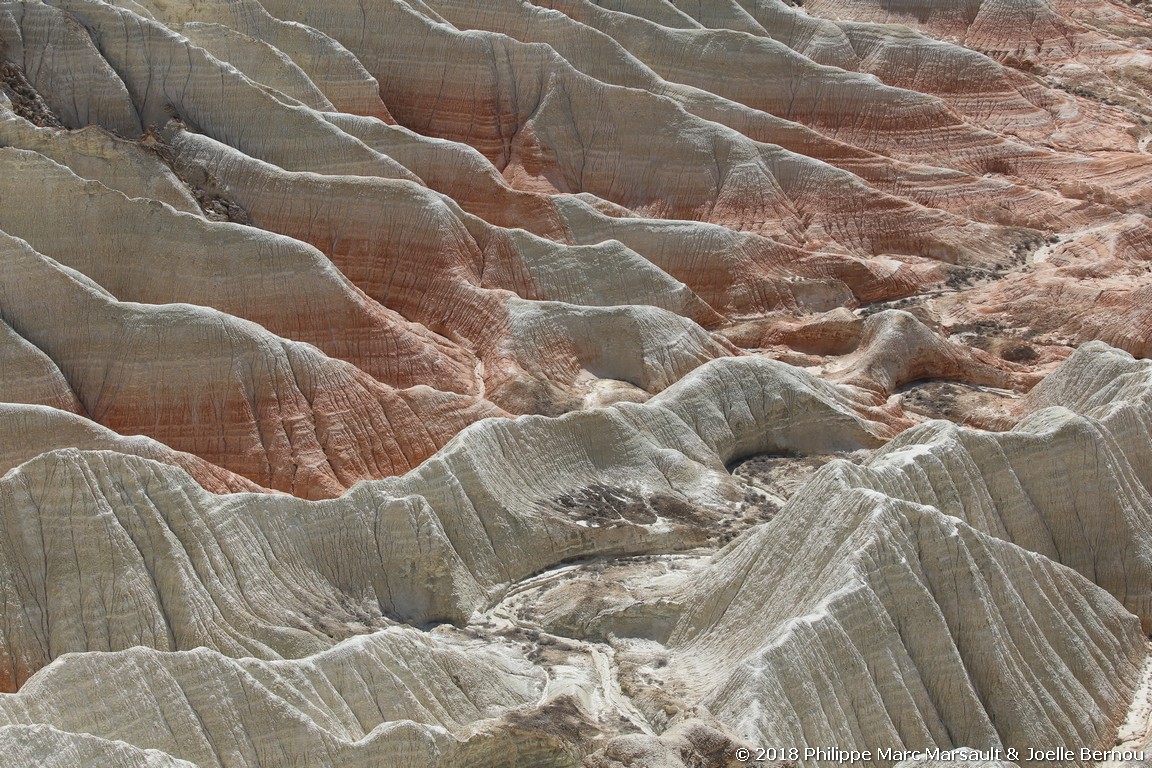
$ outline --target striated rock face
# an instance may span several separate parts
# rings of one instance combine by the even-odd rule
[[[0,406],[0,420],[7,440],[0,448],[0,471],[4,472],[20,466],[42,454],[59,449],[106,450],[150,459],[179,467],[191,475],[200,486],[213,493],[251,492],[268,492],[266,488],[193,455],[172,450],[162,443],[139,435],[123,436],[87,419],[50,406],[6,403]]]
[[[1119,0],[804,0],[330,0],[0,0],[0,751],[10,766],[685,768],[1092,764],[1080,751],[1150,746],[1152,562],[1152,178],[1148,8]]]
[[[343,497],[320,506],[287,497],[213,496],[176,468],[98,447],[49,451],[15,469],[3,478],[3,516],[20,543],[9,552],[14,569],[37,568],[37,581],[55,585],[47,596],[24,590],[14,576],[7,599],[23,605],[6,631],[13,651],[8,679],[18,682],[60,653],[92,649],[98,638],[108,651],[140,644],[172,650],[205,646],[231,654],[296,657],[395,617],[417,623],[448,620],[463,623],[517,581],[561,560],[586,555],[681,549],[708,541],[727,504],[740,496],[722,461],[739,455],[767,451],[851,450],[876,444],[888,432],[830,386],[775,362],[748,359],[707,366],[648,403],[568,415],[560,420],[487,421],[467,431],[439,454],[399,480],[362,484]],[[84,582],[106,583],[99,611],[78,614],[65,607],[94,599]],[[604,510],[593,490],[618,489],[630,502]],[[730,419],[713,407],[717,401],[738,405],[746,417]],[[141,552],[141,537],[167,541],[163,552]],[[147,509],[123,506],[131,498],[149,499]],[[807,430],[814,419],[828,425],[822,434]],[[178,457],[160,456],[160,461],[188,469]],[[777,425],[766,434],[756,426],[767,421]],[[255,601],[246,596],[254,589],[265,597]],[[37,510],[52,510],[50,523]]]
[[[202,306],[168,304],[153,306],[118,301],[91,280],[38,253],[22,240],[3,234],[5,268],[0,285],[3,319],[51,357],[92,420],[127,434],[147,434],[177,449],[191,452],[264,485],[311,497],[335,494],[365,477],[398,474],[431,455],[465,424],[501,412],[477,398],[436,392],[423,386],[403,391],[384,386],[356,367],[327,358],[309,345],[282,339],[249,322]],[[85,322],[72,324],[53,322],[54,307],[69,307]],[[199,418],[200,409],[219,414],[216,419]],[[367,439],[367,429],[393,440]],[[449,426],[442,432],[434,431],[441,420]]]
[[[875,453],[862,468],[838,461],[827,465],[794,497],[774,521],[722,553],[681,597],[685,610],[667,644],[676,651],[669,676],[682,678],[686,695],[703,693],[709,710],[765,743],[841,740],[855,721],[870,718],[853,747],[879,749],[895,741],[923,750],[947,741],[983,749],[1096,742],[1111,733],[1127,694],[1116,689],[1116,668],[1135,669],[1145,654],[1143,639],[1128,611],[1146,617],[1147,575],[1142,576],[1148,480],[1126,457],[1122,444],[1137,458],[1147,453],[1147,436],[1132,434],[1132,411],[1146,407],[1137,399],[1125,401],[1126,414],[1097,419],[1055,406],[1039,411],[1009,432],[992,436],[936,421],[908,431]],[[1058,587],[1059,601],[1035,585],[1073,577],[1051,561],[1066,564],[1111,592],[1129,611],[1096,593]],[[1076,369],[1093,366],[1092,352],[1080,352],[1057,376],[1076,377]],[[1010,694],[1017,674],[1037,686],[1023,699]],[[851,690],[850,700],[831,707],[828,688]],[[1073,647],[1096,654],[1092,663]],[[1061,670],[1059,659],[1077,659]],[[1078,711],[1079,723],[1064,719]]]

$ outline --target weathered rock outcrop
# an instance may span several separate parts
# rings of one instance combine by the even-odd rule
[[[42,454],[65,448],[76,448],[81,450],[108,451],[137,456],[180,467],[206,490],[213,493],[264,492],[269,491],[253,482],[193,455],[172,450],[164,444],[142,436],[123,436],[78,415],[54,407],[3,403],[0,407],[0,428],[6,439],[0,446],[0,476]]]
[[[0,229],[29,243],[40,253],[84,274],[122,301],[155,304],[184,303],[210,307],[256,323],[281,336],[313,344],[331,357],[346,360],[385,384],[402,388],[424,383],[440,390],[474,394],[475,357],[443,338],[368,299],[320,253],[298,241],[230,223],[209,222],[197,215],[175,211],[155,201],[130,197],[83,178],[36,152],[0,148],[0,194],[7,202],[0,211]],[[37,185],[28,186],[28,178],[37,178]]]
[[[931,766],[912,751],[1074,749],[1058,766],[1089,766],[1077,749],[1148,744],[1152,694],[1152,388],[1149,256],[1152,252],[1152,126],[1148,3],[1058,0],[491,0],[0,0],[0,752],[11,766],[204,766],[714,768],[842,765],[836,750],[869,750],[864,767]]]
[[[509,727],[490,735],[472,736],[479,744],[460,743],[469,725],[536,700],[544,686],[542,673],[509,654],[399,628],[352,640],[307,660],[269,663],[251,659],[231,659],[203,649],[179,655],[137,648],[112,654],[74,656],[38,677],[25,692],[0,700],[0,718],[9,729],[26,729],[25,721],[52,722],[54,727],[34,733],[35,740],[96,757],[98,765],[117,756],[131,765],[257,765],[296,760],[319,766],[413,765],[456,760],[473,765],[469,751],[487,757],[490,765],[502,749],[518,751],[519,735]],[[97,723],[75,708],[77,697],[96,696],[106,701],[105,716]],[[83,736],[60,737],[78,726],[88,730]],[[523,752],[532,755],[532,740],[523,739]],[[115,686],[99,684],[115,674]],[[142,749],[129,746],[141,742],[150,745]],[[161,730],[149,724],[167,722]],[[36,754],[27,744],[21,751]]]
[[[419,387],[401,390],[384,386],[353,365],[327,358],[313,347],[277,337],[254,324],[204,307],[183,304],[145,305],[119,301],[83,275],[38,253],[24,241],[0,232],[0,319],[54,362],[90,418],[124,434],[146,434],[178,450],[194,454],[263,485],[315,498],[336,495],[359,480],[402,473],[431,455],[467,423],[504,413],[483,400]],[[83,322],[63,323],[54,319],[55,307],[68,307]]]
[[[51,452],[18,468],[3,480],[9,548],[5,561],[40,583],[55,585],[47,601],[22,587],[6,596],[6,636],[11,686],[59,652],[146,645],[175,654],[84,655],[63,660],[25,686],[16,701],[0,703],[12,725],[44,722],[68,732],[77,714],[57,703],[84,686],[66,679],[72,672],[94,684],[115,673],[125,697],[145,709],[125,728],[111,719],[88,733],[202,762],[193,733],[218,744],[225,738],[193,697],[190,705],[203,724],[171,731],[177,743],[130,729],[164,701],[154,677],[193,679],[207,701],[233,700],[241,694],[212,688],[232,676],[209,672],[226,659],[183,649],[206,644],[226,654],[298,657],[397,617],[467,619],[524,576],[576,553],[651,551],[654,535],[673,545],[720,514],[731,483],[719,461],[763,451],[821,451],[872,444],[871,431],[833,387],[794,377],[786,366],[749,360],[717,361],[647,403],[551,419],[485,422],[466,431],[442,454],[401,480],[365,485],[325,505],[267,496],[210,497],[174,468],[117,453]],[[1147,451],[1109,423],[1141,422],[1147,442],[1148,368],[1099,345],[1083,351],[1036,401],[1047,406],[1010,433],[991,435],[930,425],[905,433],[857,470],[841,463],[827,467],[771,522],[732,545],[678,592],[651,596],[651,618],[680,614],[663,641],[672,662],[654,670],[665,699],[702,702],[738,739],[812,744],[835,737],[844,748],[1058,745],[1061,738],[1103,745],[1122,716],[1145,652],[1137,621],[1108,593],[1048,557],[1063,559],[1143,611],[1138,564],[1099,546],[1148,548],[1130,526],[1148,512],[1141,478],[1125,456]],[[432,763],[455,759],[439,740],[388,727],[369,740],[346,735],[344,765],[380,759],[377,750],[414,749]],[[1084,529],[1091,500],[1061,491],[1047,469],[1076,486],[1114,476],[1128,487],[1102,495],[1134,506],[1098,518],[1108,532]],[[612,517],[581,499],[576,483],[592,476],[606,489],[634,489],[634,501]],[[340,713],[326,696],[283,747],[300,756],[312,754],[316,724]],[[554,474],[523,486],[513,467],[526,456],[545,456],[532,446],[548,446]],[[396,636],[377,631],[347,648],[371,648],[393,636],[415,638],[409,670],[436,658],[419,633]],[[1127,370],[1121,385],[1101,396],[1092,358]],[[281,732],[249,702],[240,720],[246,732]],[[1063,428],[1034,437],[1036,425],[1055,418],[1073,426],[1091,420],[1097,432]],[[393,665],[346,654],[361,677]],[[1108,465],[1078,457],[1081,448],[1113,446]],[[635,679],[630,689],[644,715],[659,721],[643,688]],[[519,679],[498,662],[484,691]],[[628,637],[644,637],[646,623],[615,623]],[[628,656],[632,642],[651,655],[651,640],[624,640],[616,653]],[[887,715],[859,731],[848,726],[866,713]],[[795,394],[779,399],[757,399],[782,385]],[[491,725],[487,743],[508,733],[506,723]],[[760,424],[790,422],[796,428],[764,432]],[[407,526],[415,538],[410,545],[395,537]],[[1103,566],[1129,575],[1119,586]],[[604,760],[625,750],[624,742],[605,750]],[[91,603],[97,583],[112,591]],[[133,679],[153,693],[132,694]],[[1020,458],[1006,474],[1003,457]]]
[[[767,361],[749,359],[714,362],[649,402],[549,419],[491,420],[477,425],[423,465],[399,480],[363,484],[322,506],[287,497],[209,495],[176,468],[120,454],[149,455],[149,444],[128,452],[117,441],[76,441],[81,450],[49,451],[4,477],[0,515],[13,532],[3,564],[41,571],[32,583],[55,584],[48,595],[20,587],[5,596],[10,605],[23,605],[6,629],[10,686],[64,651],[116,650],[141,644],[170,651],[205,646],[230,654],[295,657],[392,618],[423,623],[446,619],[462,623],[521,578],[570,557],[681,548],[706,542],[725,504],[739,495],[722,462],[753,452],[849,450],[877,444],[885,428],[860,416],[869,411],[820,381]],[[66,606],[92,601],[91,583],[106,584],[100,611],[75,613]],[[614,507],[596,503],[595,489],[619,489],[631,503]],[[197,463],[161,454],[152,458],[196,471]],[[162,552],[142,542],[165,540]]]

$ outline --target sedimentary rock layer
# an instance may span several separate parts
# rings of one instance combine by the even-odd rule
[[[0,750],[11,765],[728,768],[842,762],[824,749],[868,751],[864,766],[932,765],[898,755],[915,750],[1075,749],[1147,742],[1148,632],[1152,631],[1152,90],[1143,3],[1068,0],[0,0]]]
[[[10,680],[16,683],[57,652],[147,645],[170,652],[205,644],[224,654],[297,657],[398,618],[467,621],[524,576],[581,551],[615,554],[704,540],[733,485],[720,461],[770,450],[828,451],[875,444],[874,432],[829,385],[793,380],[786,366],[748,361],[714,363],[649,403],[523,423],[489,421],[467,430],[446,453],[400,481],[363,487],[326,505],[262,496],[209,497],[173,468],[115,453],[52,452],[22,466],[5,478],[6,527],[22,541],[5,559],[30,576],[39,551],[51,553],[35,583],[56,584],[47,602],[20,587],[4,600],[24,608],[7,614]],[[828,466],[774,521],[727,548],[680,592],[650,596],[652,616],[681,618],[616,625],[631,642],[664,643],[672,662],[660,671],[662,695],[705,702],[713,715],[746,740],[845,738],[849,719],[886,711],[852,747],[1056,744],[1062,737],[1102,745],[1123,714],[1145,652],[1138,621],[1109,593],[1044,555],[1064,559],[1115,592],[1119,585],[1094,560],[1129,574],[1120,597],[1141,611],[1141,571],[1122,557],[1091,549],[1108,540],[1142,552],[1141,538],[1123,527],[1124,512],[1100,519],[1108,534],[1074,524],[1096,500],[1038,491],[1024,467],[1050,468],[1078,487],[1086,476],[1128,478],[1120,498],[1138,504],[1145,481],[1125,456],[1146,452],[1148,368],[1099,345],[1071,360],[1046,397],[1102,415],[1095,372],[1115,360],[1129,370],[1126,387],[1113,388],[1105,420],[1048,406],[1002,437],[954,431],[950,442],[912,431],[876,454],[859,474]],[[1002,462],[1007,445],[1029,441],[1044,419],[1094,423],[1098,434],[1084,439],[1082,428],[1045,434],[995,491],[979,467],[984,455]],[[499,457],[551,457],[557,474],[534,478],[535,499],[514,491],[516,464],[498,467]],[[591,480],[637,499],[610,518],[596,504],[580,505],[580,482]],[[49,713],[51,691],[75,686],[37,675],[19,694],[37,712]],[[809,699],[797,675],[839,681],[814,690],[853,692],[849,699]],[[1085,439],[1115,447],[1105,468],[1080,456]],[[97,681],[119,656],[94,656],[83,676]],[[214,686],[203,651],[180,662]],[[1047,540],[1019,536],[1034,515],[1046,519]],[[72,608],[91,600],[93,584],[108,584],[101,610]],[[156,742],[118,730],[94,734],[148,747]],[[386,731],[379,740],[395,750],[410,736]],[[128,542],[165,539],[167,555]],[[174,757],[202,760],[193,748],[168,746]],[[375,747],[359,744],[355,761],[377,759]],[[784,386],[794,394],[761,402],[762,393]],[[1005,677],[1029,695],[1002,695]],[[424,759],[443,759],[440,747],[427,742]],[[723,403],[727,414],[708,415],[707,403]],[[57,715],[40,715],[56,728],[69,728]],[[410,545],[395,538],[406,527],[415,537]],[[91,496],[74,493],[83,475]],[[1112,429],[1135,420],[1143,431]],[[1045,670],[1078,659],[1056,676]],[[604,457],[602,445],[627,450]],[[819,738],[804,732],[822,722]]]

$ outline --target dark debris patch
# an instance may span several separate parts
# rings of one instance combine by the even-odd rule
[[[10,101],[14,112],[39,127],[64,128],[64,124],[27,80],[21,68],[8,61],[1,61],[0,66],[0,88]]]
[[[997,356],[1006,361],[1024,365],[1036,362],[1041,356],[1035,345],[1040,331],[1035,328],[1015,328],[993,319],[980,319],[972,322],[954,324],[948,330],[951,339],[969,346]]]
[[[963,414],[959,406],[963,391],[957,384],[943,382],[932,382],[919,385],[909,391],[902,397],[901,402],[904,407],[917,413],[935,418],[943,418],[955,421],[961,418]]]
[[[771,521],[787,501],[809,481],[814,473],[830,461],[840,459],[859,464],[869,452],[864,452],[811,455],[801,455],[793,453],[758,454],[731,463],[728,468],[733,477],[742,485],[745,495],[737,510],[738,519],[730,522],[725,536],[732,538],[751,526]]]
[[[1039,358],[1039,355],[1035,348],[1028,344],[1022,343],[1017,343],[1006,346],[1000,353],[1001,358],[1007,361],[1011,362],[1024,364],[1032,362]]]
[[[190,188],[194,197],[207,218],[213,221],[225,221],[247,225],[251,222],[246,211],[239,205],[228,199],[218,195],[212,195],[197,187]]]
[[[1008,403],[1015,399],[1014,395],[994,391],[957,382],[933,381],[920,381],[910,383],[899,389],[901,405],[909,411],[931,419],[945,419],[959,424],[974,423],[969,420],[985,409],[1001,410]],[[1035,353],[1030,346],[1021,345],[1021,354]]]
[[[571,517],[596,527],[627,522],[642,524],[650,524],[656,522],[657,516],[648,506],[641,495],[629,490],[597,483],[581,489],[571,494],[564,494],[555,499],[556,508]]]
[[[561,695],[540,707],[510,712],[504,717],[508,726],[516,730],[546,734],[559,742],[574,746],[587,743],[602,733],[602,729],[572,695]]]
[[[205,170],[198,168],[192,169],[177,162],[174,151],[153,128],[149,128],[139,142],[141,146],[150,151],[166,164],[191,193],[207,219],[211,221],[220,221],[251,225],[251,221],[245,209],[219,191],[218,180]]]
[[[693,527],[703,527],[711,525],[713,521],[699,509],[679,496],[664,491],[647,495],[625,488],[596,483],[570,493],[561,495],[552,500],[553,508],[569,517],[593,527],[631,524],[636,525],[651,525],[662,519],[670,523]]]

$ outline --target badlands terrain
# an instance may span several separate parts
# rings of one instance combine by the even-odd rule
[[[1131,0],[0,0],[0,764],[17,768],[270,768],[940,766],[961,746],[982,752],[982,765],[1152,765],[1152,7]]]

